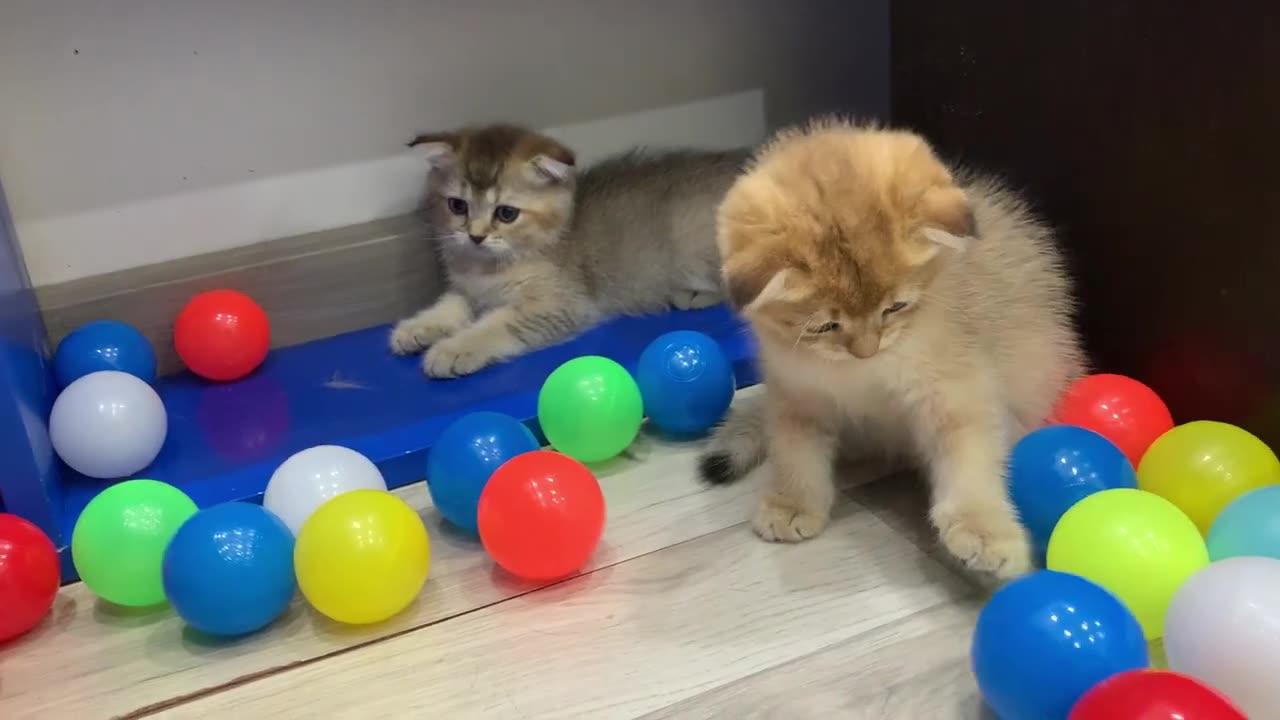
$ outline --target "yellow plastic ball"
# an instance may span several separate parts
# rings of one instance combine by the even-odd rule
[[[1280,483],[1280,460],[1266,444],[1248,431],[1226,423],[1210,421],[1196,421],[1177,426],[1162,435],[1150,446],[1140,463],[1137,473],[1139,488],[1161,496],[1172,502],[1191,518],[1203,536],[1207,534],[1215,518],[1232,500],[1254,489]]]
[[[371,624],[390,618],[413,602],[427,578],[429,566],[429,542],[427,532],[417,512],[395,495],[380,490],[356,490],[339,495],[324,503],[304,522],[297,535],[294,557],[298,585],[303,595],[316,610],[335,621],[350,624]]]
[[[1162,497],[1140,490],[1121,488],[1098,492],[1079,501],[1064,514],[1055,527],[1048,544],[1047,565],[1049,569],[1079,575],[1110,591],[1132,612],[1142,626],[1146,639],[1151,640],[1162,636],[1166,611],[1175,592],[1187,578],[1208,564],[1209,558],[1206,546],[1194,523],[1176,506]]]

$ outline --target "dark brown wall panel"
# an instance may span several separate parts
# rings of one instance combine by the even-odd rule
[[[1179,421],[1206,418],[1238,422],[1280,447],[1280,118],[1280,9],[1265,2],[1209,2],[1104,1],[956,3],[952,0],[894,0],[891,19],[893,115],[896,123],[922,131],[949,157],[1011,178],[1061,231],[1083,301],[1081,322],[1097,367],[1133,375],[1153,385],[1166,398]]]

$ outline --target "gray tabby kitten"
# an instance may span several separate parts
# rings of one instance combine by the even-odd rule
[[[398,355],[427,351],[422,364],[426,375],[439,378],[464,376],[492,364],[565,340],[610,316],[707,307],[723,301],[715,236],[715,209],[748,157],[748,151],[632,151],[577,173],[573,151],[549,137],[516,126],[498,125],[422,135],[409,144],[425,153],[431,169],[427,212],[447,275],[448,289],[434,304],[395,326],[389,343]]]

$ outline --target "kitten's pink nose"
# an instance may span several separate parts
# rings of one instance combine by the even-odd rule
[[[853,338],[848,347],[851,354],[860,359],[866,359],[872,357],[878,352],[880,343],[880,334],[877,332],[866,332]]]
[[[469,236],[471,240],[474,244],[478,245],[482,244],[486,237],[485,235],[480,235],[470,234]]]

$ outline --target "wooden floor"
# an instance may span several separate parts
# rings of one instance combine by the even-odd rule
[[[983,718],[967,660],[968,641],[982,592],[940,561],[923,521],[922,494],[910,477],[893,477],[848,488],[833,524],[823,536],[799,546],[769,545],[755,538],[747,524],[760,476],[730,488],[705,489],[695,481],[696,444],[669,444],[644,436],[630,455],[599,471],[610,509],[605,539],[590,568],[575,579],[540,588],[515,583],[494,568],[478,544],[444,531],[421,483],[399,491],[409,503],[422,509],[432,536],[432,574],[417,604],[387,623],[363,630],[337,626],[310,612],[300,600],[275,626],[251,638],[222,644],[191,633],[168,609],[131,613],[104,606],[80,585],[63,588],[50,619],[30,635],[0,651],[0,715],[4,720],[127,717],[188,718],[687,718]]]

